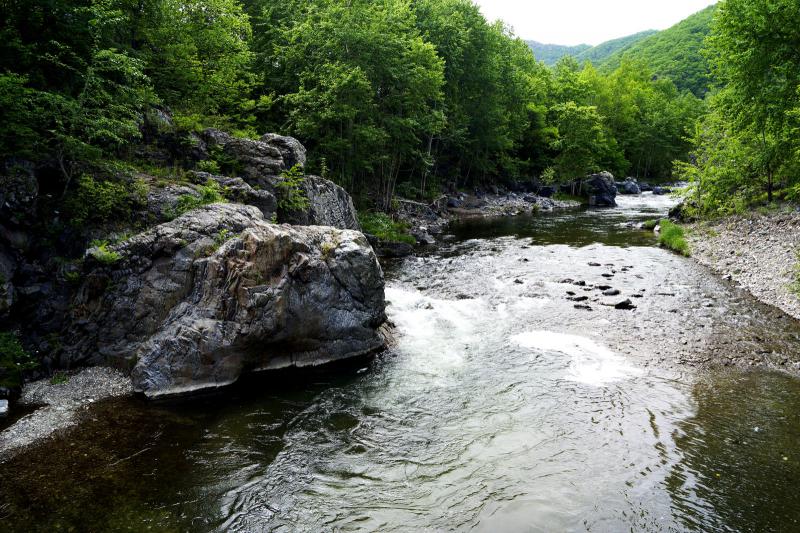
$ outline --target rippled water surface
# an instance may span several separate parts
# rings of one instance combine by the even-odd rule
[[[12,530],[327,531],[800,531],[800,383],[780,371],[705,370],[687,363],[738,348],[796,359],[798,324],[763,308],[715,280],[690,261],[654,247],[653,236],[625,225],[663,214],[671,204],[670,198],[621,198],[621,208],[603,211],[575,210],[531,217],[473,221],[453,227],[453,237],[433,252],[387,266],[389,314],[397,329],[397,346],[371,363],[329,376],[306,376],[298,383],[257,382],[220,398],[179,406],[146,406],[134,401],[107,403],[66,442],[41,447],[1,467],[0,517]],[[631,312],[610,306],[627,297],[638,307]],[[602,297],[601,284],[620,290],[618,297]]]

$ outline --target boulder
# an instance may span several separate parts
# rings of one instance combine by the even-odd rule
[[[619,190],[620,194],[629,195],[637,195],[641,194],[641,190],[638,184],[634,178],[629,177],[622,183]]]
[[[273,190],[256,189],[251,186],[241,178],[233,178],[225,176],[214,175],[206,172],[200,172],[194,171],[189,173],[190,180],[196,184],[201,185],[211,181],[216,182],[224,191],[227,199],[235,202],[254,206],[258,208],[266,219],[270,220],[277,211],[278,207],[276,197]],[[306,225],[334,225],[332,224],[319,224],[316,222],[311,222]]]
[[[306,161],[306,149],[297,139],[272,133],[267,133],[260,138],[261,142],[276,148],[280,151],[284,164],[286,168],[291,168],[297,165],[301,167],[305,167]]]
[[[655,195],[665,195],[667,194],[667,190],[661,187],[656,186],[652,188],[652,193]]]
[[[411,244],[402,242],[395,242],[383,241],[372,235],[367,234],[366,236],[378,257],[385,258],[400,258],[409,256],[414,253],[414,248]]]
[[[170,222],[155,227],[111,248],[120,258],[107,265],[87,257],[85,275],[72,306],[71,324],[64,337],[61,366],[101,362],[131,367],[134,389],[152,398],[213,389],[235,382],[243,372],[292,367],[306,367],[366,355],[384,347],[383,325],[386,321],[383,274],[372,249],[362,233],[328,227],[294,227],[269,224],[256,206],[215,204],[191,211]]]
[[[557,191],[556,187],[552,186],[542,186],[538,188],[537,194],[542,197],[547,198],[552,198]]]
[[[280,214],[280,220],[291,224],[329,226],[341,229],[361,230],[356,211],[351,197],[343,188],[328,180],[317,176],[306,176],[303,180],[301,187],[303,193],[308,201],[307,208],[300,210],[295,210]]]
[[[653,191],[653,186],[645,182],[639,182],[639,187],[642,192],[649,192]]]
[[[614,207],[617,205],[615,200],[617,192],[613,175],[608,172],[601,172],[587,177],[581,184],[581,191],[588,196],[590,206],[607,207]]]
[[[271,189],[274,185],[278,176],[285,170],[289,168],[284,161],[282,151],[276,146],[267,142],[238,138],[220,130],[212,129],[207,129],[201,135],[202,140],[206,143],[210,156],[217,152],[216,160],[223,160],[222,171],[226,173],[233,173],[243,178],[248,184],[264,189]]]

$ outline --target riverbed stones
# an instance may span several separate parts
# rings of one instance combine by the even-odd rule
[[[217,388],[234,382],[245,372],[279,368],[313,366],[368,354],[384,346],[382,327],[386,319],[383,275],[372,248],[360,232],[318,226],[294,227],[267,223],[257,207],[231,204],[214,204],[193,211],[138,235],[112,248],[121,258],[110,265],[88,260],[84,281],[73,304],[73,323],[65,340],[62,367],[85,363],[108,363],[133,367],[132,378],[135,389],[151,398]]]

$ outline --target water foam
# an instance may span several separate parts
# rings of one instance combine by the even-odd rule
[[[607,348],[585,337],[549,331],[529,331],[512,336],[512,341],[525,348],[563,354],[570,357],[568,375],[568,380],[596,386],[601,386],[627,379],[642,374],[641,370],[630,365],[626,360]]]

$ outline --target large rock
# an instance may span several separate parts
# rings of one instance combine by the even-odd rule
[[[132,377],[135,388],[151,398],[220,387],[235,382],[244,371],[311,366],[368,354],[382,348],[385,342],[381,329],[386,319],[383,274],[372,249],[361,233],[327,227],[289,227],[267,223],[257,207],[216,203],[194,211],[138,235],[113,248],[121,259],[108,266],[87,258],[86,278],[73,304],[73,324],[67,336],[62,365],[104,361],[133,366]]]
[[[634,178],[630,177],[623,182],[619,188],[619,193],[626,195],[638,195],[642,192],[638,184]]]
[[[281,213],[281,220],[292,224],[305,225],[331,226],[341,229],[361,230],[356,211],[351,197],[343,188],[328,180],[317,176],[306,176],[302,183],[301,188],[308,201],[307,209],[295,210],[285,213]]]
[[[608,172],[602,172],[600,173],[591,175],[586,179],[582,181],[581,188],[582,192],[588,196],[589,206],[608,207],[614,207],[617,205],[615,200],[617,192],[613,175]]]
[[[228,200],[258,207],[265,219],[270,220],[277,211],[277,200],[273,191],[264,189],[256,189],[251,186],[241,178],[237,178],[215,175],[205,172],[190,172],[189,177],[195,184],[200,185],[206,184],[210,181],[215,182],[221,187],[224,192],[225,196]]]
[[[306,161],[306,149],[298,140],[292,137],[284,136],[272,133],[269,133],[262,136],[260,140],[268,145],[276,148],[280,151],[285,167],[291,168],[297,165],[301,167],[305,167]]]
[[[201,135],[202,139],[207,145],[210,156],[214,156],[217,161],[222,161],[222,171],[227,174],[234,174],[243,178],[252,186],[257,186],[263,189],[274,187],[276,178],[285,170],[289,168],[284,161],[282,151],[277,147],[266,142],[235,137],[225,132],[214,129],[207,129]]]

